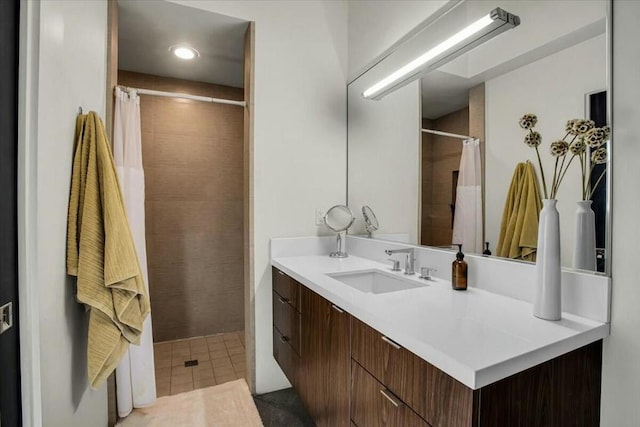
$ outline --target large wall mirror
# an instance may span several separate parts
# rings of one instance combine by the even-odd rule
[[[609,274],[611,140],[605,128],[610,124],[610,2],[605,0],[535,1],[466,1],[451,1],[411,33],[377,63],[348,85],[348,205],[355,213],[370,205],[380,224],[373,238],[398,240],[450,250],[464,228],[475,230],[477,237],[466,243],[465,252],[481,254],[488,246],[493,255],[521,262],[534,262],[538,212],[536,200],[545,198],[542,172],[550,199],[554,176],[563,178],[554,195],[560,215],[562,266],[575,268],[576,216],[584,198],[590,199],[596,226],[596,263],[587,270]],[[513,20],[499,31],[481,33],[456,54],[440,53],[433,65],[414,72],[414,76],[371,95],[393,73],[477,23],[496,9]],[[358,216],[354,227],[356,234],[366,235],[364,219]],[[536,153],[534,132],[543,137]],[[527,113],[537,116],[535,120],[521,120]]]

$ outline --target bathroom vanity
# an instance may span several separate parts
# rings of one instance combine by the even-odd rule
[[[331,259],[324,254],[273,257],[273,355],[319,426],[599,426],[602,340],[609,332],[609,324],[566,313],[558,323],[532,317],[530,303],[472,287],[467,292],[454,292],[446,280],[421,281],[418,276],[404,277],[402,272],[391,272],[389,266],[370,259],[353,256],[343,260]],[[407,285],[400,290],[381,287],[363,287],[362,282],[347,281],[351,274],[384,274]]]

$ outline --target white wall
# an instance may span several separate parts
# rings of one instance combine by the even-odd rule
[[[178,3],[255,22],[255,124],[254,128],[255,270],[256,392],[262,393],[286,387],[288,383],[272,356],[272,294],[269,243],[270,237],[312,235],[324,231],[315,225],[315,208],[326,209],[335,204],[346,202],[346,90],[347,68],[347,11],[345,2],[323,1],[206,1],[183,0]]]
[[[365,99],[361,96],[362,91],[375,82],[366,75],[350,84],[348,90],[349,103],[348,108],[348,146],[349,156],[348,179],[348,205],[355,214],[356,220],[349,233],[358,234],[365,234],[364,222],[361,210],[364,205],[370,206],[378,219],[379,228],[375,235],[383,233],[408,233],[408,242],[415,243],[419,242],[420,186],[421,181],[420,172],[421,157],[420,130],[420,93],[418,80],[377,101]]]
[[[505,200],[516,164],[528,160],[532,161],[541,180],[535,151],[522,142],[525,134],[518,124],[519,117],[527,113],[535,113],[539,119],[536,128],[542,135],[543,141],[539,148],[549,189],[553,174],[554,159],[549,152],[549,146],[552,141],[562,138],[565,134],[565,124],[568,119],[585,117],[585,94],[606,89],[606,38],[603,34],[486,82],[485,89],[486,158],[485,167],[485,240],[490,242],[493,249],[497,245]],[[577,201],[581,200],[580,169],[579,161],[575,159],[564,179],[557,197],[560,216],[562,266],[572,266],[574,215]]]
[[[374,1],[348,1],[349,80],[351,81],[372,65],[374,60],[384,53],[410,31],[421,23],[438,9],[447,3],[447,0],[432,0],[426,1],[404,0],[378,0]]]
[[[107,387],[91,391],[87,381],[86,354],[87,316],[83,306],[76,303],[73,281],[65,273],[66,226],[67,208],[74,143],[75,120],[80,105],[85,111],[94,110],[103,116],[105,111],[106,41],[106,1],[77,2],[73,1],[30,2],[25,11],[30,27],[22,29],[22,41],[31,43],[21,57],[27,61],[21,65],[22,123],[20,179],[22,203],[20,252],[24,257],[21,262],[21,308],[24,313],[39,316],[38,326],[27,324],[30,332],[40,331],[40,343],[22,339],[25,356],[36,363],[33,371],[27,371],[27,362],[22,365],[29,380],[25,394],[36,391],[38,370],[41,377],[41,401],[29,403],[31,413],[25,419],[25,425],[66,426],[107,426]],[[30,354],[39,346],[39,355]],[[40,403],[42,408],[41,418],[38,409]]]
[[[613,277],[611,335],[605,342],[603,366],[601,425],[608,427],[636,425],[640,417],[640,348],[640,287],[638,283],[638,264],[636,257],[640,250],[640,224],[637,214],[640,210],[640,199],[636,185],[640,180],[640,139],[638,133],[638,119],[640,115],[640,86],[638,82],[638,70],[640,66],[640,49],[638,49],[640,13],[640,2],[630,1],[613,1],[613,135],[612,140],[613,162],[613,216],[612,273]]]

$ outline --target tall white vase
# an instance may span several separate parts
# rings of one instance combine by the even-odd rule
[[[594,271],[596,270],[596,247],[595,224],[595,215],[591,207],[592,200],[577,201],[577,208],[575,213],[574,234],[573,268]]]
[[[559,214],[556,207],[557,199],[543,199],[543,208],[540,213],[537,247],[536,263],[537,283],[536,295],[534,303],[534,315],[544,320],[561,320],[561,274]]]

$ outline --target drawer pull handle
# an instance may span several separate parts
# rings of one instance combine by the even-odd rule
[[[290,338],[286,336],[280,336],[280,341],[283,343],[288,343],[290,340]]]
[[[398,350],[402,348],[401,346],[392,340],[386,337],[387,336],[381,336],[382,340],[384,341],[393,347],[393,348],[398,349]]]
[[[332,309],[333,309],[339,313],[342,314],[344,313],[344,310],[343,310],[337,306],[333,304],[331,305]]]
[[[394,397],[391,393],[384,389],[380,389],[380,393],[397,408],[401,406],[402,402],[401,402]]]
[[[279,297],[279,302],[283,304],[286,304],[291,303],[291,300],[286,299],[282,297]]]
[[[278,270],[278,274],[284,276],[285,275],[282,271]]]

